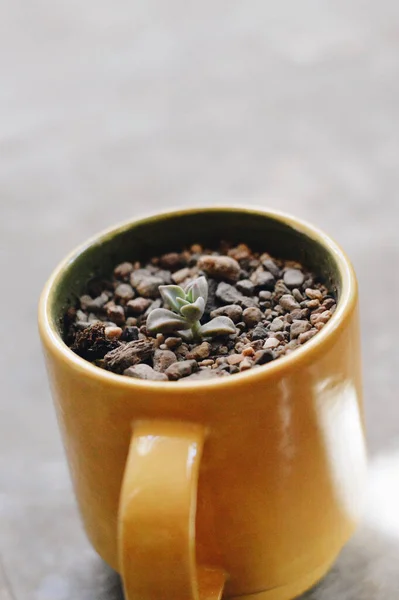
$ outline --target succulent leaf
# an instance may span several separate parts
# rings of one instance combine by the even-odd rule
[[[213,319],[207,323],[201,326],[200,331],[201,335],[205,337],[212,336],[232,334],[236,332],[236,328],[233,322],[229,317],[223,316],[218,316]]]
[[[205,307],[205,303],[203,297],[199,297],[194,303],[189,303],[181,308],[180,311],[181,315],[190,323],[200,320],[204,312]]]
[[[165,308],[157,308],[150,312],[148,316],[146,325],[149,332],[154,333],[162,332],[164,333],[176,331],[188,325],[184,318]]]
[[[190,301],[186,299],[180,298],[180,297],[176,299],[176,303],[178,306],[180,311],[182,307],[187,305],[190,304]]]
[[[183,289],[179,286],[175,285],[160,285],[159,289],[161,296],[164,302],[174,310],[179,313],[180,307],[177,301],[179,299],[185,299],[185,293]]]
[[[208,283],[205,277],[202,276],[189,283],[186,289],[186,296],[190,295],[191,301],[194,302],[201,296],[204,300],[205,305],[208,298]]]

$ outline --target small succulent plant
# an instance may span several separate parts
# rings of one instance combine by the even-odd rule
[[[159,286],[160,293],[165,304],[169,306],[171,310],[164,308],[157,308],[149,313],[146,325],[149,332],[153,334],[160,333],[176,333],[188,341],[193,341],[208,337],[231,334],[236,332],[235,326],[231,319],[225,316],[219,316],[202,325],[200,321],[203,315],[208,295],[208,285],[206,277],[202,276],[189,283],[185,289],[177,285],[165,285]]]

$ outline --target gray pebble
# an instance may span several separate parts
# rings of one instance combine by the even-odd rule
[[[233,286],[225,282],[220,282],[216,290],[216,297],[222,302],[226,304],[236,304],[240,302],[243,298],[242,294]]]
[[[151,276],[151,272],[147,269],[137,269],[131,273],[130,278],[130,282],[133,287],[136,288],[140,281],[150,276]]]
[[[239,322],[243,313],[243,309],[239,305],[235,304],[229,304],[231,305],[226,305],[218,308],[214,310],[210,313],[211,318],[214,318],[218,316],[226,316],[230,318],[234,323]]]
[[[161,381],[168,381],[168,377],[163,373],[157,372],[153,368],[146,364],[137,364],[126,369],[123,373],[123,375],[130,377],[146,380]]]
[[[121,283],[116,287],[115,292],[115,296],[120,299],[124,301],[126,301],[130,300],[134,297],[134,293],[133,289],[130,284],[125,283]]]
[[[128,301],[127,306],[127,310],[128,314],[139,315],[143,313],[151,306],[152,302],[150,299],[146,298],[139,297]]]
[[[280,298],[279,303],[280,305],[284,310],[291,311],[295,309],[300,308],[299,304],[294,298],[291,294],[285,294]]]
[[[191,359],[191,360],[178,361],[169,366],[165,373],[170,380],[177,380],[183,378],[181,377],[186,377],[199,369],[198,364],[196,360]]]
[[[146,298],[156,298],[159,294],[159,286],[164,284],[163,280],[159,277],[155,276],[150,276],[140,280],[136,286],[136,291],[142,296]]]
[[[298,320],[294,320],[294,321],[291,326],[290,331],[290,337],[291,339],[295,339],[299,337],[299,335],[311,329],[311,325],[308,321]]]
[[[170,350],[163,350],[157,349],[154,354],[153,361],[153,367],[155,371],[164,372],[171,365],[176,362],[176,355]]]
[[[273,332],[283,331],[284,323],[282,319],[278,317],[276,317],[272,322],[270,326],[270,330]]]
[[[262,340],[266,338],[268,334],[268,332],[266,328],[261,325],[258,325],[253,329],[252,334],[252,340]]]
[[[265,349],[263,350],[256,351],[254,364],[257,365],[262,365],[272,361],[274,358],[273,352],[270,350]]]
[[[281,274],[281,272],[279,268],[276,264],[272,259],[265,259],[262,264],[265,268],[266,269],[276,278],[274,279],[279,279]]]
[[[239,291],[245,295],[252,296],[255,290],[255,285],[248,279],[244,279],[237,282],[236,286]]]
[[[298,269],[286,269],[284,275],[283,280],[285,285],[289,288],[298,288],[302,286],[305,280],[305,277],[302,271]]]
[[[124,262],[120,264],[114,269],[114,276],[118,279],[124,279],[129,278],[130,275],[134,268],[132,263],[128,262]]]
[[[275,279],[273,275],[268,271],[255,271],[255,273],[251,276],[251,280],[254,284],[258,290],[273,290],[275,283]]]

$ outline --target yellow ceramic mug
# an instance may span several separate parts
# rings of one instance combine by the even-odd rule
[[[51,385],[78,503],[89,539],[102,558],[121,573],[127,600],[213,600],[236,597],[242,600],[284,600],[297,596],[324,575],[351,534],[358,519],[366,461],[362,418],[357,289],[353,268],[339,247],[327,236],[307,224],[287,216],[260,209],[232,208],[208,208],[172,212],[134,221],[96,237],[71,254],[55,271],[44,289],[40,304],[40,327]],[[147,258],[195,242],[214,244],[223,238],[236,242],[246,241],[255,250],[268,251],[277,256],[296,259],[322,274],[339,297],[337,310],[325,328],[301,348],[276,361],[256,369],[219,380],[167,383],[137,380],[101,370],[74,354],[61,340],[63,310],[82,292],[91,275],[108,273],[119,260]]]

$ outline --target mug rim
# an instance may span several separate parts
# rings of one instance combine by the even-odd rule
[[[73,368],[89,378],[133,391],[149,387],[167,392],[204,390],[224,386],[233,386],[239,383],[250,383],[260,378],[273,377],[277,376],[286,370],[297,368],[314,356],[322,346],[338,332],[342,324],[353,312],[357,299],[357,279],[352,265],[348,257],[339,244],[323,231],[304,220],[293,216],[285,212],[254,205],[242,205],[238,204],[222,205],[204,205],[187,208],[173,208],[160,211],[153,211],[111,226],[92,236],[72,250],[55,268],[46,283],[40,296],[38,312],[39,331],[44,345],[52,347],[59,359],[69,362]],[[63,275],[63,271],[90,247],[101,244],[111,237],[121,234],[130,229],[132,225],[154,221],[158,219],[183,215],[217,212],[242,212],[261,215],[285,224],[322,245],[335,261],[341,277],[341,294],[334,313],[326,325],[312,338],[292,352],[257,368],[234,374],[234,376],[189,381],[181,380],[164,382],[132,378],[104,370],[79,356],[68,347],[53,324],[51,316],[55,290]]]

